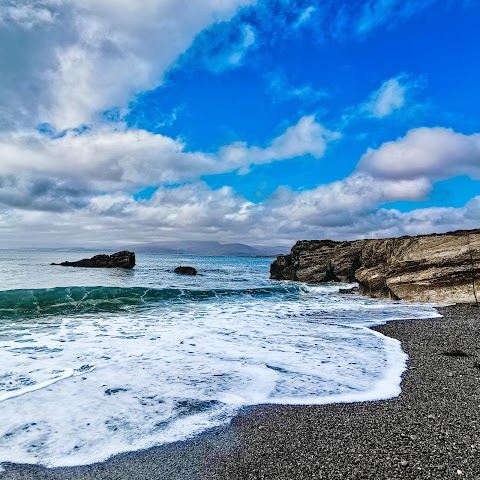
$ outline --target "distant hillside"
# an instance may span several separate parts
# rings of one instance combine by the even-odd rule
[[[270,256],[274,256],[280,254],[285,254],[289,252],[289,247],[281,246],[251,246],[239,243],[226,244],[210,241],[170,241],[166,242],[160,242],[153,244],[149,244],[130,246],[129,248],[139,253],[181,254],[213,256],[245,256],[249,257]]]

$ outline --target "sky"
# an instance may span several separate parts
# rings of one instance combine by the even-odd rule
[[[0,247],[118,246],[176,240],[209,240],[264,245],[291,245],[298,239],[328,239],[340,240],[422,234],[480,227],[480,0],[55,0],[3,0],[0,4]]]

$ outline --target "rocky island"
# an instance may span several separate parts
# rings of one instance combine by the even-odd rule
[[[125,250],[124,251],[118,252],[111,255],[103,254],[97,255],[91,258],[72,262],[66,261],[58,264],[56,263],[51,263],[54,265],[72,267],[95,268],[117,268],[132,269],[135,265],[135,253]]]
[[[319,240],[299,241],[293,247],[290,254],[279,256],[270,267],[271,278],[278,280],[293,280],[311,283],[334,282],[358,282],[360,293],[377,298],[387,298],[423,302],[452,303],[477,303],[480,298],[480,229],[476,229],[437,234],[337,242],[329,240]]]

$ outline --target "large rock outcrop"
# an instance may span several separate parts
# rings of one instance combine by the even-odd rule
[[[289,255],[279,256],[270,267],[271,279],[284,279],[315,283],[336,281],[343,282],[358,282],[360,292],[371,297],[399,299],[423,302],[434,302],[473,303],[480,299],[480,229],[437,234],[384,239],[361,240],[348,242],[320,241],[300,241],[295,244]]]
[[[135,265],[135,253],[125,250],[111,255],[101,254],[88,259],[84,259],[72,262],[66,261],[59,264],[54,263],[51,265],[56,265],[74,267],[97,268],[117,268],[132,269]]]

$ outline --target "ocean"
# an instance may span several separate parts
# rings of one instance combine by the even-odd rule
[[[69,466],[95,463],[116,454],[184,440],[210,428],[228,423],[241,408],[261,404],[320,404],[390,398],[400,393],[400,380],[407,363],[399,342],[367,328],[394,319],[438,318],[433,306],[374,300],[354,295],[339,295],[339,284],[312,285],[268,280],[271,258],[208,257],[144,254],[137,254],[137,266],[131,271],[50,266],[54,262],[90,257],[99,252],[38,250],[20,251],[0,251],[0,462],[28,463],[49,466]],[[179,265],[195,266],[200,274],[195,277],[177,275],[172,271]]]

